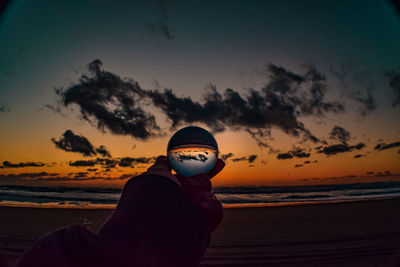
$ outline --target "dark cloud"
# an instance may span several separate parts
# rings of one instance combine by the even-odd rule
[[[250,89],[245,96],[230,88],[219,93],[215,86],[210,86],[204,94],[201,102],[194,101],[190,97],[178,96],[170,89],[160,90],[143,90],[136,81],[121,78],[113,73],[101,70],[102,61],[96,60],[89,64],[89,76],[82,75],[77,83],[65,89],[61,88],[56,90],[64,106],[75,104],[79,106],[82,119],[89,121],[102,131],[109,130],[112,134],[129,135],[142,140],[163,134],[153,115],[145,111],[143,107],[150,103],[162,111],[167,117],[172,129],[183,125],[201,123],[205,124],[215,132],[221,132],[228,128],[235,131],[244,130],[251,134],[258,144],[271,149],[263,139],[270,136],[271,128],[276,128],[293,137],[301,137],[305,140],[316,142],[321,141],[309,131],[298,118],[308,116],[322,117],[327,112],[339,113],[344,111],[344,105],[338,102],[324,100],[327,89],[325,76],[313,66],[307,66],[304,74],[296,74],[273,64],[266,65],[265,74],[269,82],[260,90]]]
[[[118,165],[122,167],[133,167],[134,164],[149,164],[154,162],[155,161],[155,157],[139,157],[135,158],[129,157],[124,157],[119,160]]]
[[[137,158],[129,157],[125,157],[120,159],[112,158],[98,158],[94,160],[83,160],[71,161],[69,162],[69,166],[80,167],[88,167],[99,166],[105,168],[113,168],[117,166],[117,165],[121,167],[133,167],[134,164],[149,164],[154,162],[155,161],[155,157],[135,157]],[[88,171],[97,171],[96,167],[93,169],[88,169]]]
[[[253,163],[257,158],[257,155],[251,155],[249,156],[248,157],[248,161],[249,163]]]
[[[334,126],[332,130],[329,135],[330,137],[330,139],[339,141],[340,142],[343,144],[347,144],[351,137],[350,133],[345,129],[339,126]]]
[[[138,104],[146,94],[134,80],[124,80],[112,73],[100,69],[102,64],[100,60],[94,60],[88,67],[90,76],[82,75],[77,84],[75,84],[66,89],[56,89],[56,93],[60,96],[62,104],[65,106],[75,104],[79,106],[82,119],[94,124],[99,129],[104,132],[107,128],[112,134],[123,135],[129,135],[142,140],[145,140],[152,136],[160,135],[160,128],[156,123],[154,115],[147,112]]]
[[[280,159],[284,160],[285,159],[292,159],[293,157],[292,153],[288,152],[289,153],[281,153],[277,155],[277,158]]]
[[[376,110],[377,106],[375,99],[372,94],[375,89],[374,83],[370,71],[359,71],[355,70],[353,65],[349,64],[342,64],[337,68],[331,67],[330,69],[336,78],[338,78],[346,96],[351,99],[359,103],[360,105],[358,108],[360,112],[360,115],[364,117],[373,111]]]
[[[45,164],[41,162],[26,162],[12,163],[8,161],[3,161],[2,166],[4,168],[16,168],[33,167],[41,167],[45,166]]]
[[[99,169],[95,168],[88,168],[87,171],[91,172],[95,172]]]
[[[246,156],[235,158],[232,159],[233,162],[247,161],[248,163],[252,163],[256,160],[258,156],[256,155],[248,155],[250,156]]]
[[[78,172],[74,174],[74,178],[86,178],[88,176],[88,172]]]
[[[296,168],[305,166],[301,164],[296,164],[294,167]]]
[[[320,146],[315,148],[318,152],[319,153],[323,153],[329,156],[331,155],[335,155],[341,153],[350,152],[356,150],[360,150],[365,147],[365,143],[359,143],[356,145],[349,145],[348,142],[350,140],[351,136],[350,132],[349,132],[345,129],[339,126],[334,126],[331,131],[329,135],[331,140],[335,140],[340,142],[340,144],[335,144],[324,146]]]
[[[238,158],[233,158],[232,161],[235,162],[244,161],[248,158],[244,157],[240,157]]]
[[[111,157],[111,154],[104,145],[99,146],[96,149],[86,137],[74,134],[71,130],[66,130],[62,136],[57,141],[54,137],[50,140],[56,145],[57,148],[69,152],[76,152],[81,154],[84,156],[94,156],[98,154],[104,157]]]
[[[172,33],[172,27],[168,25],[169,16],[167,10],[168,10],[167,5],[167,1],[163,0],[155,0],[153,1],[152,1],[156,6],[158,13],[158,22],[150,22],[149,25],[150,31],[153,35],[160,36],[165,39],[168,40],[172,40],[174,37]]]
[[[91,167],[96,165],[97,163],[97,161],[95,160],[79,160],[75,161],[71,161],[69,162],[69,166],[80,167]]]
[[[36,173],[22,173],[18,174],[18,176],[26,178],[30,178],[43,177],[52,177],[60,175],[57,173],[40,172],[34,172]]]
[[[97,158],[96,160],[96,164],[100,165],[104,168],[113,168],[117,165],[118,161],[117,159],[101,158]]]
[[[397,172],[397,174],[393,174],[389,171],[387,170],[383,172],[374,172],[376,173],[372,176],[377,177],[386,177],[390,176],[399,175]]]
[[[48,104],[44,105],[42,108],[38,109],[41,110],[45,109],[45,108],[50,110],[57,114],[59,114],[64,117],[68,117],[67,116],[63,111],[62,108],[58,105],[56,106]]]
[[[97,153],[104,157],[106,157],[111,158],[111,154],[104,145],[103,145],[99,146],[99,147],[95,149]]]
[[[306,152],[301,148],[296,148],[294,149],[289,151],[285,153],[280,153],[277,155],[277,159],[281,159],[282,160],[287,159],[291,159],[295,157],[298,158],[306,158],[310,156],[311,154]]]
[[[356,154],[356,156],[355,154],[353,158],[359,158],[367,156],[364,154]]]
[[[84,156],[92,156],[97,155],[93,146],[86,137],[78,135],[76,135],[70,130],[66,130],[63,134],[61,138],[57,141],[54,137],[51,140],[56,146],[58,148],[65,151],[70,152],[76,152],[81,154]]]
[[[304,161],[304,164],[310,164],[312,162],[310,161]]]
[[[225,161],[234,156],[234,154],[232,153],[226,153],[228,154],[223,154],[221,155],[221,159]]]
[[[388,78],[389,84],[393,92],[392,102],[391,103],[393,108],[396,108],[399,104],[400,106],[400,71],[386,71],[384,75]]]
[[[393,142],[388,144],[384,143],[380,143],[375,146],[375,150],[381,151],[393,148],[400,147],[400,141],[396,142]]]
[[[7,105],[2,103],[0,103],[0,113],[6,113],[10,111]]]
[[[365,147],[365,144],[363,143],[359,143],[356,145],[340,144],[336,144],[324,147],[317,151],[320,153],[323,153],[329,156],[331,155],[335,155],[341,153],[350,152],[356,150],[360,150]]]
[[[160,36],[166,39],[166,40],[170,40],[174,39],[174,35],[173,35],[171,30],[166,23],[162,22],[157,22],[159,23],[149,23],[150,32],[153,34]]]
[[[327,112],[342,112],[344,109],[343,105],[337,102],[325,102],[324,98],[326,90],[325,77],[313,67],[309,67],[305,74],[298,75],[270,63],[265,70],[270,82],[260,91],[250,89],[248,94],[244,96],[231,89],[226,89],[223,94],[219,93],[215,86],[210,86],[203,96],[203,103],[196,102],[189,97],[177,97],[171,89],[166,89],[162,92],[155,90],[148,92],[148,96],[152,99],[154,105],[162,109],[169,119],[173,127],[200,122],[206,124],[215,132],[224,131],[227,127],[233,130],[246,129],[252,136],[261,138],[270,135],[271,128],[275,127],[294,137],[302,135],[306,139],[315,142],[319,141],[302,123],[298,121],[298,117],[311,115],[322,116]],[[257,142],[264,147],[268,145],[264,142]]]
[[[362,95],[362,93],[358,91],[353,93],[352,92],[351,98],[355,100],[361,104],[363,106],[359,107],[360,115],[364,117],[366,116],[373,111],[376,110],[377,106],[376,102],[374,98],[371,94],[370,92],[366,92],[365,95]]]

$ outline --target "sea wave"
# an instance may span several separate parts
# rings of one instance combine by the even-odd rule
[[[375,182],[373,183],[358,183],[352,184],[330,185],[296,186],[262,186],[216,187],[213,191],[219,200],[224,204],[259,204],[263,203],[282,204],[305,202],[310,203],[314,203],[324,201],[348,201],[362,199],[369,199],[385,197],[400,197],[400,182]],[[40,204],[57,203],[61,204],[66,203],[72,203],[78,206],[86,206],[102,204],[116,204],[120,197],[122,189],[118,188],[78,187],[40,187],[18,186],[0,186],[0,204],[4,205],[8,203],[35,203]]]

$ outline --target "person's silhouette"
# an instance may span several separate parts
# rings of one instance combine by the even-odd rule
[[[220,223],[223,215],[222,206],[211,191],[211,178],[223,169],[225,163],[219,159],[213,170],[208,174],[201,174],[190,177],[184,177],[177,175],[173,175],[166,156],[159,156],[154,165],[144,173],[131,179],[126,183],[116,209],[97,234],[93,234],[80,225],[74,225],[51,233],[38,240],[26,251],[17,264],[18,267],[51,266],[114,266],[164,266],[198,266],[203,255],[210,242],[210,235]]]

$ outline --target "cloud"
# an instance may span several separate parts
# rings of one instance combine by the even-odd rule
[[[153,34],[160,36],[166,39],[166,40],[170,40],[174,39],[174,35],[173,35],[171,30],[168,25],[164,22],[160,22],[156,23],[149,23],[150,32]]]
[[[295,168],[303,167],[305,165],[299,164],[294,165]]]
[[[2,166],[4,168],[16,168],[33,167],[41,167],[45,166],[45,164],[41,162],[26,162],[12,163],[8,161],[3,161]]]
[[[360,150],[365,147],[365,144],[363,143],[359,143],[356,145],[340,144],[336,144],[328,146],[326,146],[318,150],[318,153],[323,153],[329,156],[334,155],[341,153],[350,152],[356,150]]]
[[[78,172],[74,174],[74,178],[86,178],[88,176],[88,172]]]
[[[400,173],[391,173],[391,172],[387,170],[383,172],[376,172],[371,176],[377,177],[382,177],[395,176],[400,175]],[[372,175],[368,175],[370,176]]]
[[[336,101],[326,101],[325,96],[327,89],[325,76],[313,66],[307,66],[305,72],[301,74],[296,74],[274,64],[268,64],[264,71],[269,82],[260,90],[251,89],[244,95],[230,88],[226,89],[222,93],[218,92],[215,86],[211,86],[205,91],[201,102],[195,101],[189,97],[178,96],[170,89],[158,90],[146,90],[141,88],[137,82],[127,79],[122,79],[116,74],[101,70],[102,61],[96,60],[88,65],[89,75],[82,75],[78,82],[67,88],[55,89],[63,106],[78,105],[82,119],[87,121],[102,131],[107,130],[114,134],[121,135],[129,135],[137,139],[146,140],[151,137],[160,136],[163,132],[158,125],[154,116],[143,108],[151,104],[165,114],[172,129],[183,125],[200,123],[205,124],[214,132],[219,132],[229,129],[234,131],[245,130],[256,140],[259,145],[272,149],[263,139],[269,137],[272,128],[276,128],[293,137],[301,137],[305,140],[316,142],[321,141],[312,134],[298,118],[305,116],[323,117],[325,113],[330,112],[337,113],[344,112],[344,105]]]
[[[221,155],[221,159],[225,161],[234,156],[234,154],[232,153],[226,153],[228,154],[223,154]]]
[[[119,160],[118,165],[122,167],[133,167],[133,164],[149,164],[155,162],[155,157],[139,157],[135,158],[129,157],[124,157]]]
[[[71,161],[69,162],[69,166],[80,167],[91,167],[96,165],[97,163],[97,161],[95,160],[79,160],[75,161]]]
[[[234,162],[247,161],[248,163],[252,163],[256,160],[258,156],[256,155],[248,155],[250,156],[246,156],[235,158],[232,159],[232,162]]]
[[[76,135],[70,130],[66,130],[58,141],[54,138],[51,138],[51,140],[56,146],[58,148],[65,151],[70,152],[76,152],[81,154],[84,156],[92,156],[97,155],[93,146],[86,137],[82,136]]]
[[[103,145],[99,146],[99,147],[95,149],[97,153],[104,157],[106,157],[111,158],[111,154],[104,145]]]
[[[22,173],[18,174],[18,176],[26,178],[30,178],[43,177],[52,177],[60,175],[57,173],[38,172],[33,172],[35,173]]]
[[[235,162],[244,161],[248,158],[244,157],[239,157],[241,158],[233,158],[232,161]]]
[[[257,158],[257,155],[251,155],[249,156],[248,157],[248,161],[249,163],[253,163]]]
[[[42,110],[45,109],[45,108],[50,110],[57,114],[59,114],[64,117],[66,118],[67,116],[62,110],[60,106],[57,105],[57,106],[52,105],[48,104],[45,105],[38,110]]]
[[[177,97],[171,89],[166,89],[162,92],[158,90],[148,91],[147,95],[152,99],[154,106],[159,107],[169,119],[173,128],[184,124],[203,123],[207,125],[215,132],[223,131],[227,128],[234,130],[246,130],[254,137],[260,137],[269,136],[272,127],[278,128],[287,134],[296,137],[302,135],[304,139],[316,142],[320,141],[297,119],[301,116],[322,116],[327,112],[344,112],[344,106],[337,102],[325,102],[324,97],[326,92],[325,77],[313,67],[309,67],[305,74],[298,75],[270,63],[265,70],[270,82],[260,91],[252,89],[244,96],[232,89],[226,89],[221,95],[214,86],[210,86],[203,96],[203,103],[196,102],[189,97]],[[257,142],[264,147],[268,145],[264,142]]]
[[[350,132],[349,132],[345,129],[339,126],[334,126],[331,131],[329,135],[331,140],[335,140],[340,142],[340,144],[335,144],[324,146],[320,146],[315,148],[318,152],[319,153],[323,153],[329,156],[334,155],[341,153],[350,152],[356,150],[360,150],[364,148],[365,144],[361,142],[355,145],[349,145],[348,142],[350,140],[351,136]]]
[[[139,105],[145,94],[138,84],[132,80],[124,80],[112,73],[100,69],[102,64],[100,60],[95,60],[88,65],[90,76],[82,75],[77,83],[65,89],[63,88],[56,89],[56,93],[61,99],[61,103],[66,107],[74,103],[79,106],[82,119],[94,124],[98,129],[104,132],[107,128],[111,133],[118,135],[129,135],[138,139],[145,140],[153,136],[159,136],[161,132],[159,127],[156,123],[154,115],[147,112]]]
[[[340,142],[343,144],[347,144],[351,137],[350,133],[345,129],[339,126],[334,126],[332,130],[329,135],[330,135],[330,139],[339,141]]]
[[[383,74],[388,78],[389,84],[393,92],[392,102],[391,103],[393,108],[396,108],[399,104],[400,106],[400,71],[388,71]]]
[[[362,95],[361,92],[357,91],[357,92],[352,93],[351,98],[362,104],[363,105],[359,108],[360,112],[360,115],[364,117],[366,116],[373,111],[376,110],[377,106],[376,102],[374,98],[371,94],[370,92],[365,93],[365,95]]]
[[[133,164],[149,164],[154,162],[156,157],[138,157],[134,158],[130,157],[124,157],[122,158],[98,158],[94,160],[83,160],[71,161],[69,162],[69,166],[80,167],[87,167],[100,166],[104,168],[113,168],[117,166],[117,165],[121,167],[133,167]],[[95,171],[98,169],[88,169],[88,171]]]
[[[310,161],[304,161],[304,164],[310,164],[312,162]]]
[[[2,103],[0,103],[0,113],[5,113],[10,112],[10,110],[6,104]]]
[[[296,148],[293,150],[289,151],[285,153],[280,153],[277,155],[277,159],[283,160],[287,159],[291,159],[295,157],[298,158],[308,158],[311,154],[306,152],[301,148]]]
[[[360,115],[364,117],[373,111],[376,110],[377,106],[375,99],[372,94],[375,89],[374,83],[370,71],[356,71],[353,65],[349,64],[342,64],[337,68],[331,67],[330,69],[333,74],[340,82],[340,84],[344,90],[345,95],[350,99],[354,100],[360,104],[359,108]]]
[[[384,143],[380,143],[375,146],[375,150],[381,151],[393,148],[400,147],[400,141],[396,142],[393,142],[388,144]]]
[[[97,148],[94,147],[91,143],[86,137],[74,134],[71,130],[66,130],[57,142],[56,138],[51,138],[51,140],[56,146],[58,148],[67,152],[76,152],[81,154],[84,156],[94,156],[98,154],[102,155],[104,157],[111,157],[110,153],[104,145],[102,145]]]
[[[355,154],[353,158],[359,158],[367,156],[364,154],[356,154],[356,156]]]

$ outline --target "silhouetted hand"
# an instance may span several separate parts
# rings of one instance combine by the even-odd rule
[[[166,156],[159,156],[156,160],[155,164],[148,169],[144,174],[151,174],[160,175],[169,178],[179,185],[188,195],[194,204],[200,209],[206,220],[209,232],[212,233],[221,222],[223,218],[223,209],[221,204],[212,192],[211,193],[212,185],[210,179],[219,173],[224,168],[225,164],[221,159],[218,159],[214,168],[207,174],[200,174],[189,177],[185,177],[178,174],[174,175],[171,172],[171,167]]]

